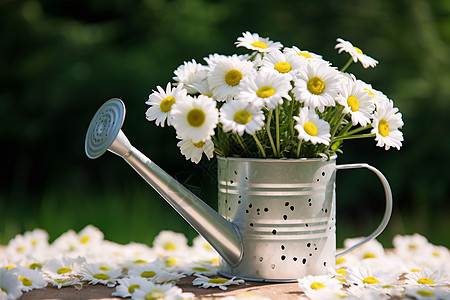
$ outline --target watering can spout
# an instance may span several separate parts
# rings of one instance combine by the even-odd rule
[[[241,237],[235,225],[227,220],[163,170],[138,150],[133,147],[121,129],[124,120],[125,112],[125,105],[120,99],[114,98],[104,103],[98,110],[91,121],[86,135],[85,146],[86,155],[93,159],[97,158],[108,150],[121,157],[179,213],[199,234],[203,236],[230,266],[235,266],[240,262],[243,253]]]

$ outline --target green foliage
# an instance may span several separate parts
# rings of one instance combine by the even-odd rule
[[[171,128],[157,128],[145,120],[146,100],[152,89],[171,80],[174,70],[186,60],[194,58],[198,61],[210,53],[230,54],[237,51],[231,43],[244,31],[257,32],[287,46],[295,45],[319,53],[337,65],[344,65],[347,58],[333,50],[335,38],[340,37],[350,41],[381,63],[375,69],[368,71],[355,64],[348,70],[392,98],[403,114],[405,143],[401,151],[379,149],[356,140],[346,143],[337,163],[365,161],[380,169],[389,180],[393,191],[396,211],[387,234],[420,232],[434,242],[450,246],[443,215],[448,209],[450,173],[445,166],[450,153],[450,141],[447,137],[448,117],[450,110],[450,63],[448,59],[450,35],[450,6],[447,0],[405,0],[323,1],[319,4],[313,1],[288,1],[186,0],[108,1],[2,0],[0,4],[0,95],[1,143],[0,222],[0,244],[15,234],[34,227],[44,227],[54,237],[70,228],[80,229],[89,222],[100,227],[102,231],[121,242],[137,238],[129,233],[143,228],[150,234],[173,225],[182,232],[190,230],[179,217],[155,219],[173,209],[169,207],[159,210],[137,190],[151,188],[135,185],[142,180],[120,160],[110,154],[93,162],[85,157],[83,147],[85,131],[96,109],[109,98],[118,97],[124,100],[127,107],[127,116],[123,129],[134,145],[171,174],[190,169],[196,178],[207,178],[212,172],[205,164],[195,167],[185,161],[176,146],[176,139]],[[382,206],[374,180],[364,174],[356,175],[338,174],[338,205],[342,210],[337,220],[354,225],[353,235],[368,232],[364,216]],[[215,198],[213,188],[206,200],[213,205]],[[103,210],[89,203],[102,203]],[[125,206],[136,212],[125,214]]]

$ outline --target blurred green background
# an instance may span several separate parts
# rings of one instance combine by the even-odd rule
[[[333,49],[338,37],[348,40],[379,61],[375,69],[365,69],[354,63],[348,71],[387,94],[403,114],[405,143],[401,151],[378,148],[372,140],[346,142],[337,163],[367,162],[382,171],[391,183],[395,203],[393,216],[387,230],[378,238],[387,248],[396,234],[420,233],[436,244],[450,247],[449,163],[450,151],[449,125],[450,101],[450,0],[360,0],[322,1],[184,0],[110,1],[0,0],[0,157],[1,167],[0,196],[0,244],[5,244],[16,234],[36,228],[47,229],[52,240],[70,229],[79,230],[92,223],[105,233],[105,238],[119,243],[138,242],[150,243],[159,231],[167,229],[185,233],[190,238],[196,236],[195,231],[121,159],[110,153],[96,160],[89,160],[84,153],[84,136],[91,118],[103,102],[114,97],[123,99],[128,110],[123,129],[133,145],[182,182],[195,190],[206,201],[216,208],[216,193],[213,161],[195,165],[185,161],[177,146],[174,132],[169,128],[159,128],[145,119],[146,101],[152,90],[172,80],[174,70],[185,61],[195,59],[199,62],[210,53],[231,54],[237,52],[233,44],[243,31],[257,32],[262,36],[320,54],[336,66],[342,67],[349,57]],[[339,171],[337,179],[338,247],[345,237],[368,235],[378,224],[384,209],[383,191],[375,176],[366,170]]]

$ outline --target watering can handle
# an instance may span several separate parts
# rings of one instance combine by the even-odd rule
[[[347,253],[377,237],[385,228],[387,225],[391,216],[393,203],[391,190],[388,182],[384,175],[377,169],[367,164],[363,163],[357,163],[355,164],[347,164],[337,165],[336,168],[338,170],[343,169],[366,168],[370,170],[376,174],[380,180],[383,186],[385,193],[386,201],[386,205],[384,215],[382,220],[377,229],[371,234],[356,244],[335,255],[339,257]]]

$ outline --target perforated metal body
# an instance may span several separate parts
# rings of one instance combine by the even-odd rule
[[[239,264],[233,267],[222,259],[220,263],[220,272],[228,277],[237,276],[244,279],[267,281],[294,281],[306,275],[319,275],[328,273],[328,269],[334,267],[336,247],[335,236],[335,188],[336,156],[328,161],[321,159],[298,160],[225,158],[218,157],[218,191],[219,213],[238,227],[243,244],[243,255]]]

